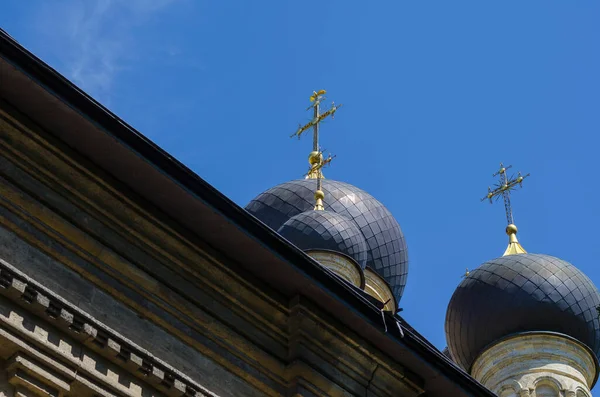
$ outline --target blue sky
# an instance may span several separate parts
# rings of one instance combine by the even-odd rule
[[[304,174],[311,142],[289,138],[299,123],[309,119],[306,109],[311,91],[326,88],[330,99],[345,104],[334,120],[323,125],[321,144],[337,156],[325,176],[357,185],[383,202],[399,221],[408,242],[410,262],[409,280],[402,302],[403,316],[440,349],[445,346],[444,325],[446,306],[464,271],[502,254],[507,243],[503,207],[480,202],[500,161],[532,175],[512,199],[521,244],[530,252],[551,254],[572,262],[600,285],[599,196],[597,161],[600,126],[600,1],[529,0],[525,1],[333,1],[71,0],[3,0],[0,25],[18,41],[242,206],[264,189]]]

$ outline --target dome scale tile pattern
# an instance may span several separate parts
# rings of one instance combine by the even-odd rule
[[[477,356],[488,345],[508,335],[521,332],[538,331],[558,332],[573,337],[586,345],[598,356],[600,352],[600,323],[596,309],[600,304],[600,297],[597,289],[589,278],[570,263],[551,256],[538,254],[521,254],[501,257],[485,263],[471,272],[460,284],[454,293],[449,304],[446,317],[446,338],[452,356],[463,369],[468,370]]]
[[[366,242],[362,234],[358,228],[353,222],[342,215],[329,211],[322,211],[310,210],[299,214],[291,218],[278,229],[278,233],[292,243],[302,250],[317,249],[324,249],[343,253],[356,261],[363,270],[365,268],[367,259],[367,247]]]
[[[408,265],[407,248],[403,234],[398,223],[389,211],[377,200],[369,194],[350,184],[325,178],[322,182],[322,189],[325,194],[324,202],[325,210],[335,212],[344,216],[356,224],[366,240],[367,246],[367,260],[366,265],[377,272],[389,283],[398,302],[400,301],[408,277]],[[314,192],[317,182],[313,179],[300,179],[280,184],[262,193],[255,198],[246,206],[246,210],[255,216],[274,230],[278,230],[287,220],[296,215],[314,208]]]

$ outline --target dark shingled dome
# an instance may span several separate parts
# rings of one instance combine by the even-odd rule
[[[340,252],[352,258],[364,269],[366,265],[367,255],[367,245],[364,237],[356,225],[350,220],[342,215],[329,211],[319,211],[311,210],[299,214],[291,218],[287,221],[279,228],[278,233],[292,243],[303,250],[314,249],[322,249]]]
[[[388,210],[378,201],[366,192],[352,185],[342,182],[326,179],[322,181],[322,189],[325,194],[324,202],[325,210],[334,212],[342,215],[356,224],[366,240],[367,248],[367,258],[366,265],[380,274],[390,285],[396,300],[400,301],[407,280],[408,268],[407,250],[403,234],[398,223]],[[317,182],[313,179],[302,179],[288,182],[278,185],[266,191],[255,198],[246,206],[246,210],[255,216],[271,228],[277,230],[292,217],[306,211],[312,210],[315,204],[314,193]]]
[[[457,363],[467,371],[473,362],[486,346],[510,334],[532,331],[547,331],[565,334],[578,340],[589,347],[598,356],[600,349],[600,324],[596,308],[600,305],[600,299],[598,291],[590,279],[570,263],[548,255],[532,254],[520,254],[501,257],[485,263],[470,273],[460,284],[454,293],[449,304],[446,319],[446,336],[450,352]]]

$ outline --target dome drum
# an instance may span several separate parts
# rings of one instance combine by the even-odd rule
[[[365,289],[365,275],[362,269],[355,260],[348,256],[335,251],[325,250],[318,250],[310,249],[304,251],[310,256],[317,261],[323,266],[329,269],[339,276],[359,289]]]
[[[578,388],[589,392],[596,382],[598,374],[598,360],[594,352],[584,344],[566,335],[552,332],[524,332],[509,335],[484,348],[482,352],[477,356],[470,371],[472,376],[489,389],[501,396],[506,395],[518,395],[523,390],[537,390],[537,386],[550,378],[555,392],[551,395],[557,395],[559,390],[575,392]]]
[[[365,291],[370,295],[374,297],[381,302],[385,304],[383,310],[396,312],[398,305],[389,285],[378,273],[367,267],[364,272],[365,276]]]

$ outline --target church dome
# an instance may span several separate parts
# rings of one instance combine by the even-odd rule
[[[328,250],[338,252],[346,255],[355,260],[362,269],[366,268],[367,254],[367,249],[366,240],[356,224],[342,215],[329,211],[310,210],[294,216],[288,220],[278,229],[278,233],[299,248],[303,250]]]
[[[324,206],[327,211],[337,213],[356,225],[366,241],[366,265],[381,275],[390,286],[397,302],[399,302],[406,284],[408,269],[407,249],[403,234],[398,223],[389,211],[377,200],[369,194],[354,186],[346,183],[323,178],[322,183],[322,189],[324,193]],[[278,185],[262,193],[255,198],[246,206],[246,210],[255,216],[271,228],[277,230],[285,224],[291,218],[314,208],[314,199],[315,179],[302,179],[288,182]]]
[[[586,345],[598,356],[600,352],[600,326],[598,308],[600,304],[599,292],[590,279],[573,265],[563,260],[546,255],[524,253],[504,256],[487,262],[469,273],[460,284],[454,293],[448,307],[445,327],[448,346],[452,356],[461,367],[468,370],[478,355],[489,345],[508,335],[525,332],[537,331],[556,332],[572,337]]]

